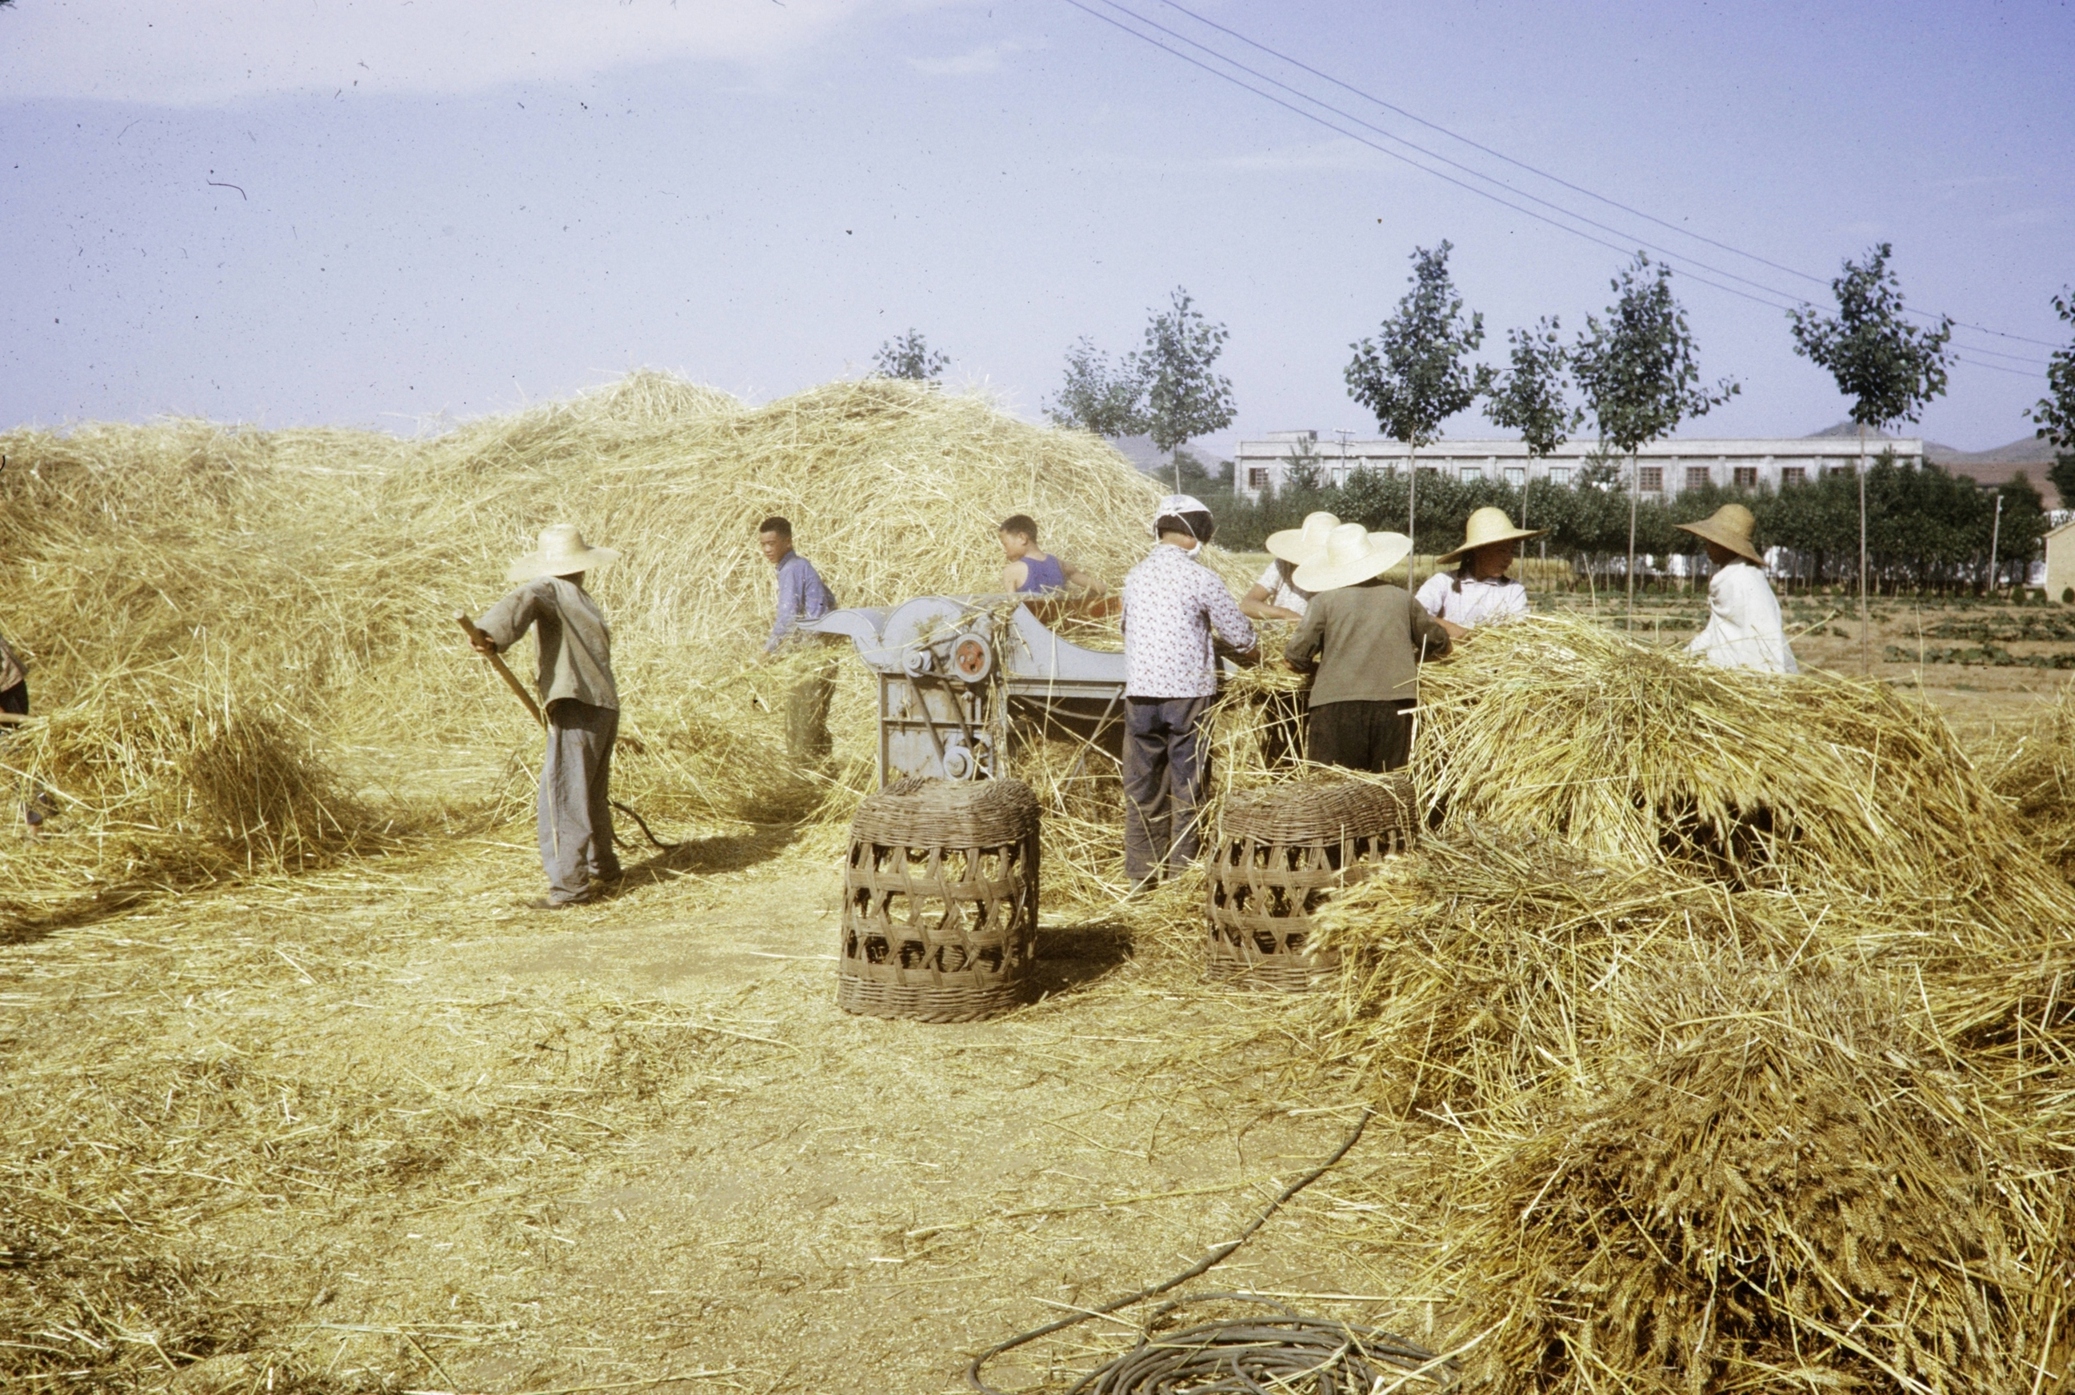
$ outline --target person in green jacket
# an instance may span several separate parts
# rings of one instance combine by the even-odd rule
[[[1447,630],[1402,587],[1384,583],[1381,576],[1410,555],[1412,540],[1397,533],[1369,533],[1358,524],[1343,524],[1332,530],[1321,553],[1297,568],[1292,581],[1313,596],[1284,656],[1295,670],[1315,673],[1309,700],[1307,755],[1312,762],[1371,772],[1398,769],[1409,761],[1411,738],[1409,710],[1416,696],[1417,665],[1424,659],[1444,656],[1452,646]]]

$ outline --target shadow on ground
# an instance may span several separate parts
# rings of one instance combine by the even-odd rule
[[[780,855],[799,835],[802,826],[796,823],[754,825],[744,832],[685,840],[627,867],[615,895],[689,874],[709,874],[742,870]]]
[[[1033,997],[1056,997],[1071,994],[1099,983],[1131,959],[1134,947],[1129,930],[1115,922],[1100,921],[1081,925],[1039,928],[1036,942],[1031,991]]]

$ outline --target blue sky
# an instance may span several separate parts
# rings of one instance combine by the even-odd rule
[[[1232,332],[1225,360],[1240,418],[1218,441],[1292,427],[1374,431],[1341,382],[1349,341],[1371,332],[1402,291],[1410,249],[1450,238],[1460,286],[1502,353],[1504,328],[1555,313],[1571,331],[1603,304],[1623,255],[1461,189],[1207,74],[1061,0],[706,0],[191,0],[23,0],[0,11],[0,425],[183,413],[277,425],[329,422],[390,427],[509,409],[650,364],[762,401],[867,366],[880,341],[914,325],[953,357],[948,382],[985,384],[1012,410],[1035,418],[1077,336],[1121,352],[1178,283]],[[1686,238],[1688,230],[1821,279],[1873,242],[1890,239],[1910,303],[2021,338],[1962,332],[1969,351],[1921,431],[1973,450],[2027,435],[2049,344],[2068,339],[2047,300],[2075,276],[2075,14],[2069,4],[1242,4],[1187,0],[1189,9],[1451,131],[1674,225],[1591,202],[1239,44],[1161,0],[1123,0],[1129,11],[1219,48],[1370,123],[1615,227],[1607,241],[1671,247],[1706,374],[1739,378],[1743,395],[1685,434],[1800,434],[1840,419],[1845,405],[1822,372],[1792,355],[1783,312],[1699,283],[1695,259],[1795,297],[1827,298],[1825,286]],[[1450,435],[1493,434],[1469,416]]]

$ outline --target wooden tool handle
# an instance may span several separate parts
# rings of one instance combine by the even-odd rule
[[[9,712],[0,712],[0,725],[18,725],[31,720],[28,715]]]
[[[500,655],[493,648],[484,654],[506,684],[522,702],[537,723],[545,728],[546,722],[543,713],[534,698],[510,670]],[[465,611],[456,610],[455,619],[473,643],[484,635]]]

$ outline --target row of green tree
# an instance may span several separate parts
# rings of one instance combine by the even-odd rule
[[[1704,518],[1726,502],[1741,502],[1756,515],[1759,546],[1785,548],[1779,567],[1788,585],[1807,589],[1856,584],[1859,540],[1859,480],[1842,471],[1774,492],[1707,487],[1686,490],[1665,499],[1629,494],[1618,461],[1588,461],[1574,485],[1535,479],[1523,489],[1490,479],[1466,483],[1431,473],[1420,477],[1415,545],[1425,555],[1458,547],[1470,511],[1488,504],[1501,507],[1527,527],[1550,530],[1529,547],[1532,554],[1569,560],[1583,577],[1617,579],[1626,565],[1632,512],[1640,580],[1675,556],[1697,557],[1704,545],[1674,525]],[[1935,466],[1903,467],[1884,451],[1866,472],[1868,585],[1876,592],[1946,592],[2020,583],[2048,527],[2040,494],[2021,476],[1992,491]],[[1341,485],[1326,483],[1316,467],[1300,460],[1283,488],[1252,499],[1232,491],[1230,475],[1183,454],[1183,486],[1206,500],[1219,521],[1219,542],[1238,550],[1260,549],[1271,531],[1298,526],[1306,514],[1321,509],[1374,529],[1404,531],[1412,482],[1403,473],[1357,470]]]

